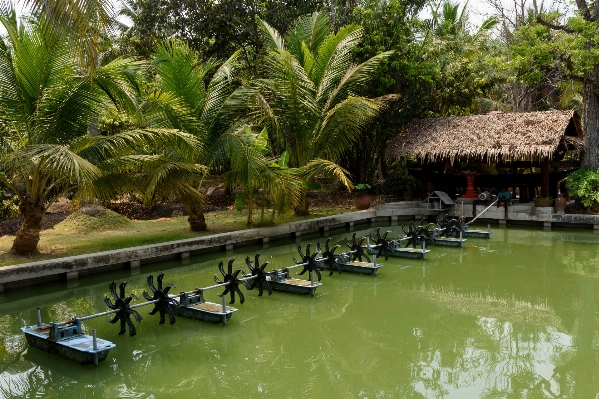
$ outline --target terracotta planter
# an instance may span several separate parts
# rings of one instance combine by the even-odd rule
[[[370,206],[371,197],[370,195],[366,193],[361,193],[363,194],[357,194],[354,198],[354,203],[357,209],[360,210],[364,210],[369,208]]]
[[[555,200],[551,199],[534,199],[533,202],[534,200],[535,207],[553,207],[554,205]]]
[[[555,210],[556,214],[564,215],[567,203],[567,201],[565,197],[561,194],[559,194],[557,198],[555,200]]]
[[[404,191],[402,194],[403,200],[406,201],[412,201],[413,197],[413,195],[412,191]]]

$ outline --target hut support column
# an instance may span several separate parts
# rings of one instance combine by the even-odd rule
[[[421,185],[421,198],[423,199],[427,198],[428,194],[427,187],[428,189],[427,172],[427,157],[425,156],[423,160],[422,166]]]
[[[541,188],[541,196],[543,197],[547,197],[550,195],[549,190],[549,158],[545,157],[543,160],[541,168],[542,179]]]
[[[529,187],[526,185],[522,186],[519,186],[519,195],[520,193],[519,203],[527,203],[530,201],[529,198]]]

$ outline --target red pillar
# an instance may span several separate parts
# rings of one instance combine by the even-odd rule
[[[541,196],[543,197],[547,197],[550,195],[549,192],[549,158],[545,157],[542,164],[541,169],[542,178],[541,189]]]

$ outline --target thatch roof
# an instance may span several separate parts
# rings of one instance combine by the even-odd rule
[[[545,157],[552,158],[561,144],[561,149],[582,149],[583,141],[579,115],[573,110],[568,111],[552,111],[521,113],[502,113],[494,112],[489,114],[458,117],[437,118],[414,120],[403,129],[402,133],[393,140],[387,151],[387,157],[398,158],[403,155],[410,154],[423,160],[427,155],[429,160],[437,160],[448,159],[452,160],[483,159],[489,161],[497,160],[500,156],[504,160],[540,160]]]

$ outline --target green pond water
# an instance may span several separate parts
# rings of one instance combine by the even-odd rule
[[[96,328],[99,336],[118,345],[99,366],[81,366],[29,347],[19,327],[35,324],[37,306],[42,307],[42,321],[59,321],[107,310],[103,300],[111,281],[130,281],[127,290],[141,296],[147,275],[166,272],[165,282],[178,285],[174,292],[213,285],[218,262],[236,258],[234,267],[244,266],[244,257],[258,252],[275,267],[292,266],[298,244],[325,242],[322,236],[304,236],[300,241],[275,241],[266,246],[251,246],[143,267],[139,275],[124,270],[80,279],[76,285],[58,282],[10,292],[0,297],[0,398],[239,398],[596,398],[599,393],[599,321],[598,317],[599,235],[589,231],[527,229],[513,227],[494,229],[490,240],[469,238],[463,248],[432,247],[425,261],[389,257],[377,276],[323,273],[322,282],[314,297],[275,292],[259,298],[257,290],[244,291],[245,301],[226,326],[179,318],[174,325],[158,325],[158,317],[147,315],[152,306],[138,308],[144,318],[135,337],[117,335],[119,328],[104,317],[84,322],[85,332]],[[338,229],[327,234],[340,244],[353,233]],[[362,237],[375,229],[358,226],[353,231]],[[215,289],[205,294],[208,301],[220,302]],[[400,227],[390,225],[393,239],[399,235]]]

